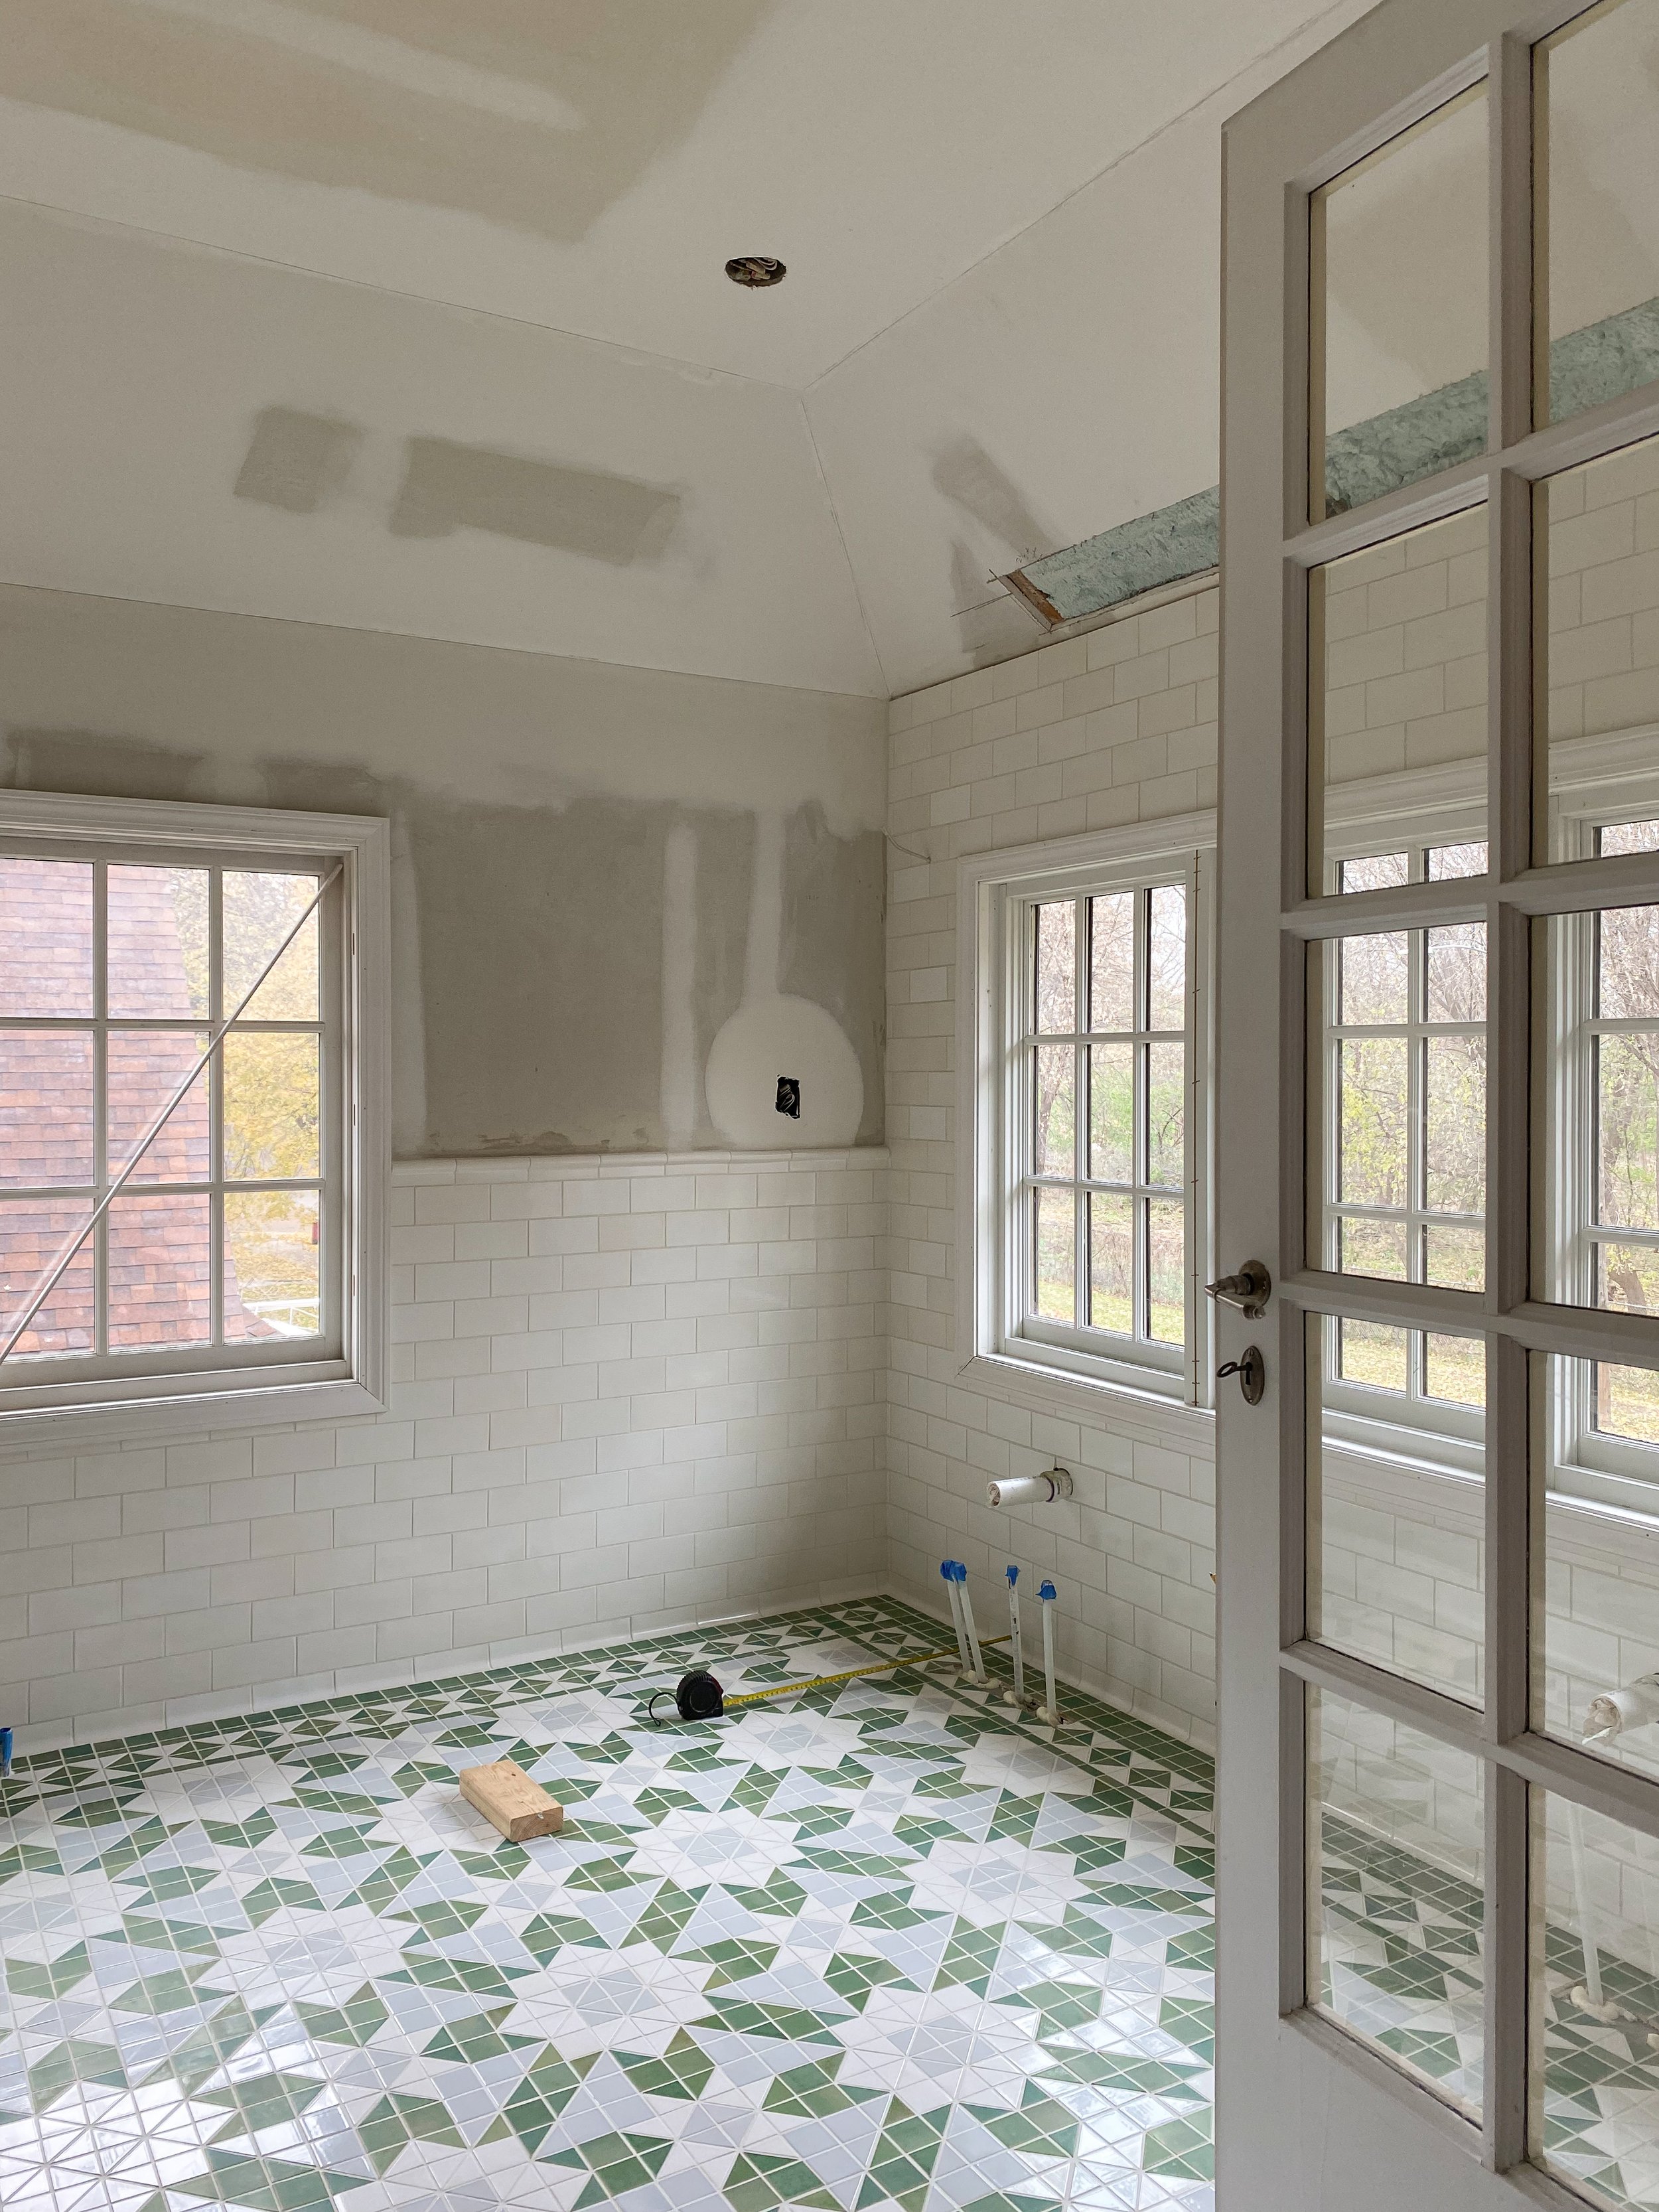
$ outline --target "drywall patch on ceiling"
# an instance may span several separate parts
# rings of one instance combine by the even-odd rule
[[[238,167],[473,215],[558,241],[575,241],[660,158],[683,141],[772,0],[699,0],[696,7],[620,7],[585,0],[471,0],[461,9],[438,0],[331,0],[328,9],[280,0],[10,0],[0,53],[0,92],[37,107],[86,117],[211,155]]]
[[[389,522],[394,536],[439,538],[466,526],[622,565],[654,557],[662,551],[679,510],[678,493],[610,473],[586,471],[441,439],[409,439],[405,477]]]
[[[359,426],[280,406],[264,409],[257,418],[250,445],[233,489],[235,496],[298,514],[313,514],[343,485],[364,434]]]

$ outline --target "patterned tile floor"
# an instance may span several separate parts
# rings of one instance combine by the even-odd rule
[[[349,2200],[352,2212],[580,2212],[612,2199],[628,2212],[838,2212],[1208,2207],[1211,1931],[1210,1765],[1201,1754],[1079,1694],[1053,1733],[930,1665],[788,1697],[708,1723],[652,1729],[641,1694],[702,1660],[732,1687],[756,1687],[938,1645],[938,1625],[880,1599],[441,1682],[33,1758],[3,1790],[9,1834],[0,1833],[0,2201],[9,2212],[324,2212]],[[511,1753],[568,1807],[562,1837],[507,1846],[457,1796],[456,1768]]]
[[[1323,1999],[1339,2018],[1440,2086],[1455,2100],[1479,2107],[1481,2087],[1480,1893],[1471,1883],[1328,1809],[1322,1814],[1321,1856],[1328,1972]],[[1611,2205],[1638,2212],[1659,2212],[1659,1978],[1604,1949],[1600,1955],[1606,2009],[1616,2017],[1597,2017],[1583,2005],[1584,1957],[1576,1929],[1551,1923],[1545,1930],[1542,2110],[1545,2162]]]

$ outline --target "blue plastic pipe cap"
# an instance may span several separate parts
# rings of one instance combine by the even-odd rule
[[[1039,1599],[1052,1601],[1057,1599],[1057,1589],[1051,1580],[1044,1580],[1039,1587]]]
[[[1016,1565],[1010,1563],[1006,1568],[1006,1578],[1011,1588],[1016,1584],[1018,1577],[1019,1569]]]

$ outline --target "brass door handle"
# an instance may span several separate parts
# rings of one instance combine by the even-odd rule
[[[1251,1259],[1236,1273],[1224,1276],[1206,1285],[1206,1293],[1213,1299],[1237,1306],[1247,1319],[1261,1318],[1272,1290],[1272,1278],[1265,1263]]]

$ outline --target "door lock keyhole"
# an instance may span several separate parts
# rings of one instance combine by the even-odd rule
[[[1218,1380],[1235,1374],[1238,1376],[1242,1393],[1246,1402],[1253,1406],[1260,1403],[1265,1392],[1266,1378],[1265,1360],[1260,1348],[1253,1345],[1247,1348],[1241,1358],[1225,1363],[1216,1370]]]

